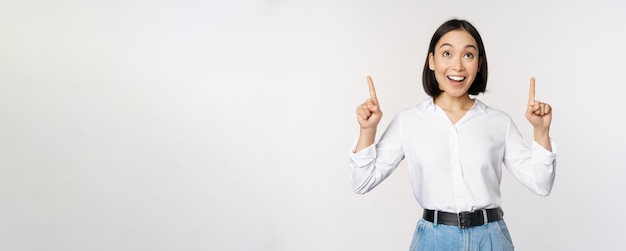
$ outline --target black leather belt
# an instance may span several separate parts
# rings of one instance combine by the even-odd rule
[[[499,207],[492,209],[479,210],[472,212],[450,213],[449,212],[437,211],[437,224],[442,224],[447,225],[458,226],[461,228],[466,228],[483,225],[483,224],[500,220],[504,214],[502,209]],[[423,214],[423,218],[427,221],[435,223],[435,211],[431,210],[425,209]],[[483,212],[486,212],[486,217]],[[485,218],[487,221],[485,223]]]

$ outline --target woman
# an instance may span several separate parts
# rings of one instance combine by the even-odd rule
[[[390,175],[403,159],[407,159],[414,196],[424,211],[423,218],[419,220],[409,250],[514,250],[512,241],[503,218],[499,185],[501,180],[502,163],[513,176],[537,195],[546,196],[550,193],[555,175],[556,144],[549,137],[552,112],[550,105],[534,100],[535,82],[531,77],[529,98],[526,117],[534,128],[534,142],[528,147],[512,120],[506,113],[488,106],[474,97],[485,91],[488,73],[487,60],[483,43],[478,31],[468,21],[453,19],[442,24],[432,37],[423,71],[424,90],[431,97],[415,106],[402,110],[393,119],[379,140],[375,145],[376,130],[382,115],[372,79],[367,76],[371,97],[357,108],[357,118],[360,125],[359,139],[350,155],[352,180],[355,192],[362,194],[368,192]]]

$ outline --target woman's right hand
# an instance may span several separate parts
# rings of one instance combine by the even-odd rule
[[[361,128],[361,130],[373,130],[375,131],[382,117],[382,113],[380,109],[372,79],[370,76],[367,76],[368,84],[369,85],[370,97],[363,103],[357,107],[357,118]]]

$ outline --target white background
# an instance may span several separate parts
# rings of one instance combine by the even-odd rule
[[[416,104],[426,97],[421,86],[421,73],[432,32],[452,16],[467,19],[479,29],[485,42],[490,70],[488,92],[478,98],[510,114],[530,144],[532,129],[524,117],[530,76],[537,77],[537,98],[554,105],[552,135],[558,144],[558,172],[552,195],[544,198],[534,195],[505,172],[502,187],[507,222],[518,250],[616,250],[623,245],[626,196],[624,94],[626,4],[615,1],[555,1],[549,4],[538,1],[507,2],[497,1],[311,1],[273,0],[223,1],[67,1],[1,1],[0,11],[0,250],[407,250],[421,210],[411,195],[405,163],[375,190],[363,196],[352,193],[348,169],[348,151],[359,133],[354,108],[368,96],[365,75],[373,75],[384,114],[380,132],[398,110]]]

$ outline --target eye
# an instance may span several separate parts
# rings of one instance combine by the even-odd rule
[[[451,54],[447,51],[446,51],[441,54],[445,57],[449,57]]]
[[[474,58],[474,55],[471,53],[467,53],[463,56],[466,58],[470,59]]]

